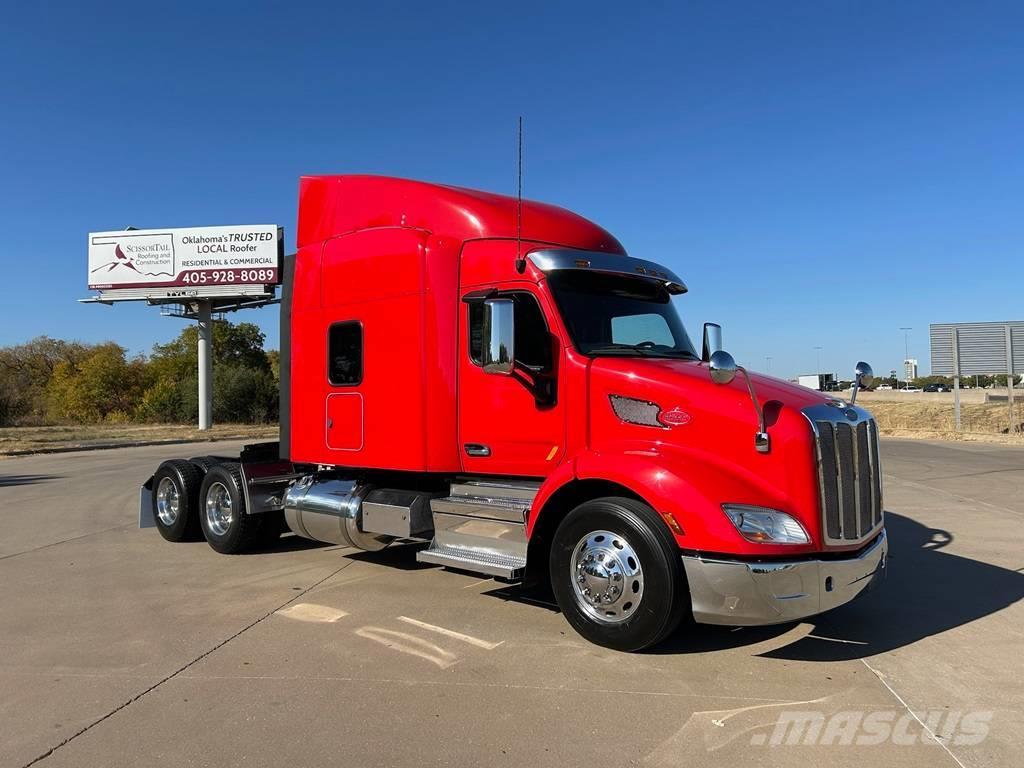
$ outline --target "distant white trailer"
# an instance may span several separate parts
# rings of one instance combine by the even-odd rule
[[[813,375],[800,375],[797,382],[801,385],[814,390],[821,391],[821,376],[817,374]]]

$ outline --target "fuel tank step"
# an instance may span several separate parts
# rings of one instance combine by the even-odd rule
[[[431,507],[435,513],[454,514],[524,523],[528,512],[541,483],[526,481],[463,480],[450,485],[450,495],[445,498],[432,500]]]
[[[461,496],[481,498],[488,498],[496,500],[520,500],[530,504],[540,488],[540,483],[533,481],[510,481],[471,479],[463,479],[451,484],[450,489],[451,496]]]
[[[434,536],[429,548],[416,554],[419,561],[513,580],[521,578],[526,566],[527,541],[525,532],[527,515],[540,484],[528,481],[500,481],[463,479],[450,485],[449,497],[430,499]]]
[[[527,501],[487,498],[470,496],[452,495],[448,497],[431,500],[431,509],[435,515],[440,513],[524,523],[531,503]]]
[[[522,578],[526,564],[526,557],[491,550],[475,549],[451,545],[438,545],[435,540],[428,549],[420,551],[417,555],[418,561],[513,580]]]

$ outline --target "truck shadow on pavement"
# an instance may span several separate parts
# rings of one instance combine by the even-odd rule
[[[816,626],[810,634],[788,645],[759,655],[769,658],[812,661],[836,661],[866,658],[911,644],[919,640],[969,623],[1004,609],[1024,598],[1024,574],[945,551],[954,538],[950,532],[925,526],[907,516],[886,512],[886,524],[890,545],[887,578],[878,588],[833,611],[810,621]]]
[[[57,475],[37,474],[26,474],[22,475],[0,475],[0,487],[27,485],[36,484],[54,480],[63,479],[62,476]]]
[[[766,658],[825,662],[861,659],[896,649],[998,612],[1024,598],[1024,574],[944,551],[954,538],[947,530],[929,528],[906,516],[887,511],[885,520],[890,543],[887,578],[877,588],[826,614],[805,620],[814,629],[792,642],[756,655]],[[782,637],[798,625],[798,621],[774,626],[741,628],[692,624],[684,623],[672,637],[645,652],[657,655],[703,653],[750,646]],[[483,594],[558,611],[547,592],[511,585]]]

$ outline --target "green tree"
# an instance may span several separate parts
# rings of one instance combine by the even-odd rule
[[[152,383],[145,389],[136,413],[138,420],[159,423],[186,423],[196,421],[198,416],[197,382],[194,375],[183,379],[160,379]]]
[[[266,394],[265,381],[275,382],[270,357],[263,351],[264,335],[257,325],[250,323],[233,324],[225,320],[215,320],[213,324],[214,418],[219,421],[263,421],[276,418],[277,412],[276,382],[270,400]],[[198,363],[198,332],[196,326],[188,326],[171,342],[155,345],[146,371],[146,388],[138,412],[139,418],[148,421],[185,423],[195,421],[198,416],[197,369]],[[246,396],[253,398],[251,403],[242,402]]]
[[[224,365],[214,369],[214,421],[229,422],[260,423],[276,420],[278,413],[278,395],[277,384],[269,370],[264,370],[238,365]]]
[[[215,320],[212,327],[213,345],[213,363],[215,367],[222,365],[238,365],[270,372],[270,364],[263,348],[265,336],[257,325],[250,323],[233,324],[226,320]],[[198,330],[193,324],[185,328],[171,343],[154,345],[150,360],[153,375],[169,375],[179,377],[195,373],[198,365]]]
[[[47,388],[50,415],[59,420],[69,420],[77,422],[126,421],[134,416],[143,391],[145,362],[140,358],[127,359],[125,349],[113,342],[95,346],[90,354],[78,364],[64,361],[57,363]]]
[[[91,353],[92,347],[78,342],[70,342],[41,336],[23,344],[0,349],[0,425],[20,423],[40,423],[45,420],[47,411],[47,388],[58,366],[63,363],[75,366]]]
[[[280,383],[280,352],[277,350],[269,350],[266,354],[270,369],[275,381]]]

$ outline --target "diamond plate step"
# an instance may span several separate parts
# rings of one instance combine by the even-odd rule
[[[434,543],[430,547],[417,553],[417,561],[431,563],[439,565],[512,580],[520,579],[525,571],[526,558],[512,555]]]

